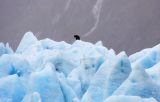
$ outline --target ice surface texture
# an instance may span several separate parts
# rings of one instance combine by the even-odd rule
[[[39,40],[34,36],[32,32],[27,32],[22,39],[15,53],[9,46],[9,44],[4,45],[3,43],[0,43],[0,102],[160,102],[160,44],[152,48],[148,48],[129,56],[123,51],[118,54],[117,55],[113,49],[108,49],[104,47],[101,41],[100,41],[95,44],[90,43],[79,40],[76,40],[73,44],[69,44],[63,41],[61,42],[57,42],[47,38],[45,39]]]

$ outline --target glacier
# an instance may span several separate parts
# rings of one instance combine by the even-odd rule
[[[7,42],[7,44],[0,43],[0,102],[160,102],[160,45],[157,45],[151,48],[147,48],[140,51],[129,56],[123,51],[117,54],[113,49],[109,49],[102,44],[101,40],[94,44],[89,42],[86,42],[81,40],[77,40],[70,44],[63,41],[60,42],[54,41],[48,38],[40,40],[37,39],[32,32],[27,32],[23,37],[19,45],[14,52]]]

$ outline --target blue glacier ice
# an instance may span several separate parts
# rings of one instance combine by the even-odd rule
[[[106,99],[104,102],[158,102],[153,98],[142,98],[138,96],[126,96],[120,95],[118,96],[112,96]]]
[[[10,47],[8,43],[5,45],[3,44],[5,43],[0,43],[0,56],[4,54],[12,54],[13,52],[12,48]]]
[[[34,36],[32,32],[27,32],[23,37],[16,51],[18,53],[22,53],[26,50],[30,48],[31,45],[37,42],[37,38]]]
[[[21,102],[42,102],[40,95],[38,92],[32,92],[34,93],[26,94],[25,96]]]
[[[22,85],[20,80],[16,74],[15,75],[11,75],[4,77],[0,79],[0,100],[3,102],[17,102],[22,100],[25,94],[25,92]]]
[[[123,51],[118,54],[112,49],[106,48],[101,41],[96,42],[95,44],[79,40],[74,41],[72,44],[67,43],[64,41],[58,42],[48,38],[39,40],[34,35],[32,32],[27,32],[23,37],[20,43],[15,52],[14,52],[7,42],[7,44],[0,43],[0,102],[160,102],[160,45],[157,45],[151,48],[147,48],[140,51],[129,56]]]
[[[112,95],[115,90],[126,80],[129,75],[131,71],[131,66],[129,62],[129,60],[127,56],[124,52],[122,52],[116,56],[112,59],[107,60],[101,65],[99,69],[95,74],[91,81],[91,82],[87,91],[84,95],[82,99],[82,102],[96,102],[98,101],[103,102],[105,99],[106,98]],[[100,97],[95,97],[98,96]]]

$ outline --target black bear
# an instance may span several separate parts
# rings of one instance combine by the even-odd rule
[[[78,35],[74,35],[74,37],[76,40],[80,40],[80,36]]]

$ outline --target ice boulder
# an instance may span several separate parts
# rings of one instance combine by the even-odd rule
[[[28,83],[29,83],[29,90],[32,92],[36,92],[40,93],[42,101],[45,102],[64,102],[64,99],[62,91],[60,87],[59,81],[58,80],[56,74],[52,68],[54,67],[50,64],[47,64],[45,68],[42,70],[38,72],[33,72],[30,76]]]
[[[123,95],[138,96],[145,98],[149,98],[152,97],[159,101],[160,101],[160,87],[154,83],[153,82],[149,76],[143,68],[138,65],[140,64],[135,64],[132,69],[132,72],[131,73],[125,82],[123,82],[119,88],[114,92],[114,95]]]
[[[101,65],[99,69],[95,74],[91,81],[90,85],[88,89],[84,95],[82,99],[82,102],[103,102],[105,98],[106,98],[112,95],[115,90],[127,79],[131,71],[131,66],[126,54],[123,52],[122,52],[114,58],[113,59],[109,59]],[[122,77],[119,77],[120,76]]]
[[[29,47],[37,42],[37,38],[34,36],[32,32],[27,32],[23,37],[16,51],[16,53],[22,53],[29,48]]]
[[[85,56],[82,60],[81,58],[81,62],[79,66],[72,70],[70,74],[69,74],[67,78],[69,82],[69,83],[77,94],[80,99],[82,96],[87,90],[90,84],[90,82],[92,79],[92,78],[99,68],[100,66],[104,61],[103,56],[96,52],[95,51],[94,55],[86,57]]]

